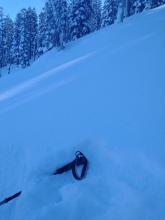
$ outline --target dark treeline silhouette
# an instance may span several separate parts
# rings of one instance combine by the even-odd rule
[[[122,22],[124,18],[143,11],[157,7],[165,3],[165,0],[123,0],[119,1],[113,0],[106,0],[102,6],[101,0],[47,0],[41,12],[37,15],[35,8],[22,9],[16,16],[14,22],[9,16],[5,16],[2,7],[0,7],[0,68],[7,66],[8,68],[8,73],[10,73],[10,68],[12,64],[25,68],[32,62],[47,51],[53,48],[63,49],[67,43],[74,40],[82,37],[101,28],[115,23]]]

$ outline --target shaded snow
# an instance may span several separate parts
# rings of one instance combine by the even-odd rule
[[[1,142],[0,151],[0,199],[9,196],[22,189],[23,193],[20,198],[0,208],[0,215],[3,220],[64,220],[106,220],[110,219],[115,220],[164,220],[165,214],[165,162],[164,158],[165,150],[165,110],[164,99],[165,91],[164,84],[165,60],[164,56],[165,46],[165,8],[161,7],[146,13],[131,17],[122,24],[112,26],[90,35],[71,44],[62,52],[51,51],[43,56],[30,67],[0,79],[0,138]],[[51,174],[56,168],[73,159],[75,150],[81,150],[89,158],[90,164],[87,177],[82,181],[75,181],[69,172],[60,176],[52,176]]]

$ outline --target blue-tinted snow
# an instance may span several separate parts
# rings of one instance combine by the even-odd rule
[[[9,76],[1,78],[0,85],[0,199],[13,194],[21,189],[23,193],[20,198],[0,208],[0,215],[3,220],[91,220],[165,220],[165,162],[164,158],[165,150],[165,105],[164,101],[165,91],[164,83],[165,63],[165,8],[161,7],[146,13],[131,17],[122,24],[111,26],[68,45],[65,50],[60,52],[52,51],[43,56],[27,69],[17,71]],[[78,149],[83,151],[90,161],[90,165],[86,179],[80,182],[75,181],[69,172],[60,176],[51,176],[52,172],[64,163],[73,159],[74,152]]]

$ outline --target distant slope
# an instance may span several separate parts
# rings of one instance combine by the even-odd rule
[[[24,70],[20,70],[0,80],[0,200],[20,190],[24,191],[20,198],[0,208],[0,215],[3,220],[99,220],[165,220],[165,162],[164,158],[165,150],[165,89],[164,85],[165,75],[165,7],[161,7],[126,19],[123,24],[111,26],[69,45],[65,50],[58,53],[54,50],[44,55],[30,67]],[[90,162],[87,178],[80,182],[75,181],[70,173],[59,176],[51,176],[52,172],[60,165],[72,160],[76,149],[83,151]]]

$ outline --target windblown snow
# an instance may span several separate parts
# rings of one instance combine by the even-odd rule
[[[123,24],[114,25],[96,32],[68,45],[65,50],[59,52],[52,50],[43,56],[26,69],[14,69],[11,75],[5,76],[0,79],[0,201],[22,189],[21,196],[0,208],[0,219],[5,220],[126,220],[165,220],[165,214],[165,88],[165,7],[161,7],[126,19]],[[75,180],[70,172],[56,176],[51,175],[55,169],[74,159],[75,150],[81,150],[89,160],[89,168],[86,178],[81,181]]]

